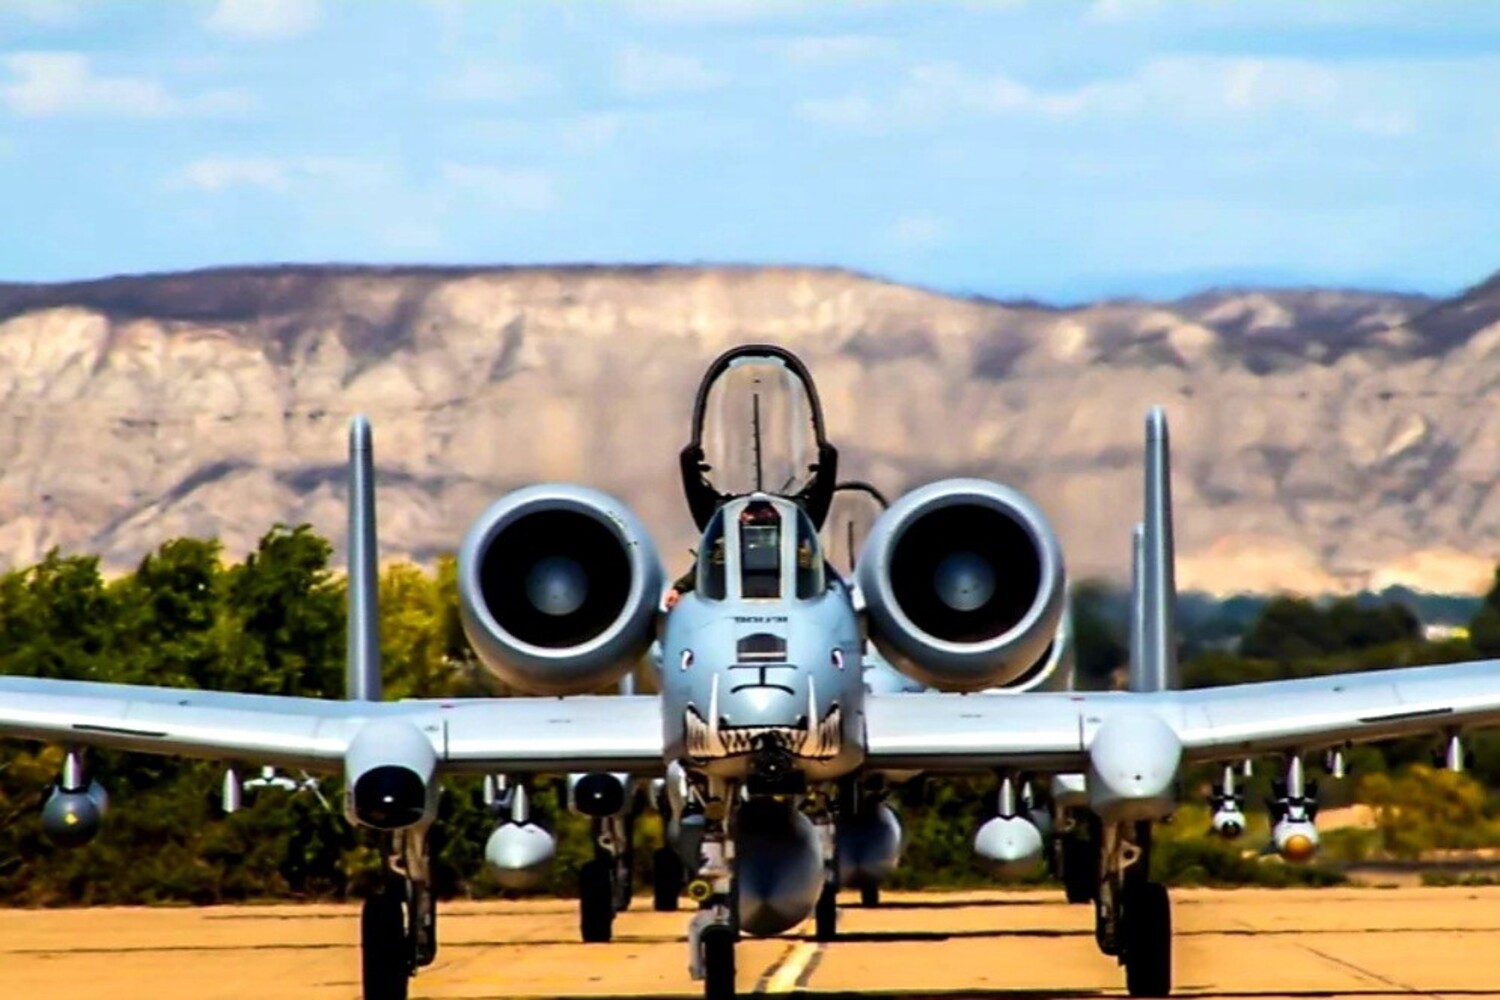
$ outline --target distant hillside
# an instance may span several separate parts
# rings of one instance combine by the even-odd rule
[[[1110,301],[1072,309],[955,298],[832,269],[677,267],[439,268],[242,268],[52,285],[0,285],[0,562],[29,563],[51,546],[101,551],[114,566],[130,565],[165,537],[217,533],[238,553],[276,520],[306,521],[341,539],[343,419],[361,409],[375,418],[385,551],[423,560],[455,546],[469,520],[500,492],[536,478],[579,478],[619,493],[640,511],[671,553],[683,554],[692,537],[678,492],[674,456],[686,438],[692,390],[706,363],[726,346],[749,339],[779,342],[798,352],[814,371],[847,476],[871,479],[891,493],[936,476],[981,473],[1032,493],[1055,520],[1076,575],[1124,576],[1129,526],[1139,506],[1140,417],[1152,402],[1169,406],[1176,447],[1182,585],[1210,591],[1382,589],[1394,584],[1454,593],[1482,588],[1500,554],[1500,506],[1491,502],[1500,466],[1500,409],[1487,404],[1500,360],[1500,275],[1451,300],[1346,290],[1214,290],[1169,303]]]

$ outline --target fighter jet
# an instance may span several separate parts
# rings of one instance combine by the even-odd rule
[[[1306,857],[1316,846],[1315,805],[1302,768],[1303,755],[1393,737],[1500,723],[1500,662],[1490,661],[1187,691],[1175,690],[1173,550],[1166,419],[1159,409],[1146,415],[1146,502],[1140,541],[1132,691],[1104,693],[1043,690],[1042,678],[1059,667],[1067,579],[1057,538],[1041,510],[1018,491],[980,478],[944,479],[905,493],[877,516],[849,578],[828,566],[819,533],[837,484],[837,450],[827,441],[815,386],[801,362],[779,347],[732,349],[711,366],[695,400],[693,437],[680,456],[688,506],[702,534],[690,569],[673,587],[643,523],[620,501],[586,485],[546,484],[516,490],[487,508],[461,542],[458,571],[463,626],[479,660],[525,698],[382,701],[377,623],[375,501],[371,425],[356,416],[350,430],[348,701],[0,677],[0,735],[63,745],[68,763],[46,808],[46,827],[77,843],[99,824],[106,796],[86,772],[85,747],[218,759],[232,766],[342,777],[348,820],[381,834],[387,884],[364,903],[360,924],[364,997],[405,998],[411,976],[437,954],[437,919],[427,860],[441,782],[454,774],[484,774],[499,820],[487,846],[488,861],[518,884],[536,876],[552,855],[551,836],[530,816],[530,787],[537,774],[569,775],[570,805],[596,821],[600,856],[581,876],[580,924],[586,939],[607,940],[619,898],[620,823],[640,782],[658,780],[673,844],[686,863],[689,967],[710,1000],[735,996],[739,938],[786,933],[811,917],[819,938],[835,938],[841,859],[878,869],[900,846],[891,811],[870,795],[874,775],[963,772],[993,776],[993,808],[973,837],[976,855],[1001,871],[1037,861],[1044,835],[1023,794],[1027,783],[1056,775],[1054,799],[1069,801],[1091,835],[1070,839],[1063,867],[1070,886],[1092,902],[1098,947],[1121,962],[1131,996],[1166,996],[1172,988],[1171,912],[1166,887],[1149,879],[1153,824],[1171,816],[1182,767],[1280,753],[1288,764],[1275,801],[1274,845],[1288,858]],[[660,694],[606,694],[657,642]],[[871,690],[863,671],[867,639],[893,669],[925,690]]]

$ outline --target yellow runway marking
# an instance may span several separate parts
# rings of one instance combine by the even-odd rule
[[[803,942],[796,946],[781,964],[767,982],[765,988],[765,993],[785,993],[790,992],[797,987],[800,978],[812,960],[822,948],[820,944],[813,942]]]

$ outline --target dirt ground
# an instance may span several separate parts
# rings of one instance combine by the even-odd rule
[[[1321,890],[1183,890],[1175,892],[1176,982],[1181,995],[1233,998],[1435,996],[1500,996],[1500,888],[1350,888]],[[192,909],[105,909],[62,911],[0,911],[0,997],[55,1000],[215,1000],[219,998],[284,998],[288,1000],[352,1000],[359,996],[356,908],[280,905]],[[804,992],[847,995],[1070,997],[1122,995],[1123,971],[1094,949],[1089,908],[1068,906],[1053,892],[993,892],[957,894],[891,894],[877,910],[849,906],[841,911],[841,940],[823,946],[802,935],[742,942],[738,954],[741,992]],[[693,996],[700,990],[686,975],[685,913],[655,914],[642,899],[618,920],[613,944],[580,945],[571,902],[454,903],[441,909],[439,958],[413,982],[412,997]]]

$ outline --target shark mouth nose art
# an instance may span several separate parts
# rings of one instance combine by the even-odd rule
[[[837,756],[841,746],[842,713],[839,705],[834,704],[820,722],[817,715],[815,686],[809,684],[807,713],[791,725],[757,725],[735,726],[726,724],[719,712],[719,688],[715,677],[706,719],[694,706],[688,706],[685,711],[686,752],[697,761],[752,753],[770,744],[800,758],[825,759]]]

